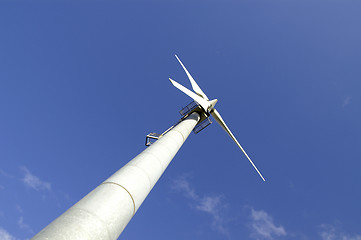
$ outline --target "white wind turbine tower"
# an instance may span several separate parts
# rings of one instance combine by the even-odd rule
[[[218,99],[211,100],[210,101],[194,80],[178,57],[176,56],[186,73],[191,83],[195,93],[189,90],[171,79],[170,80],[174,86],[195,100],[181,111],[182,117],[179,122],[160,135],[152,133],[147,135],[146,142],[147,148],[112,175],[92,191],[47,226],[32,238],[32,240],[116,240],[137,211],[149,193],[163,173],[192,130],[196,133],[200,131],[210,124],[209,116],[212,115],[215,119],[236,143],[246,156],[264,182],[265,180],[261,174],[227,126],[216,109],[214,107]],[[86,168],[80,170],[85,172]],[[154,143],[150,141],[156,139]]]

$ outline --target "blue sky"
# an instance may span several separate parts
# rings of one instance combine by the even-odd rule
[[[361,240],[361,234],[361,170],[361,47],[361,3],[357,1],[297,1],[234,1],[66,1],[0,1],[0,238],[13,240],[30,238],[144,149],[145,136],[150,132],[160,133],[179,120],[179,109],[192,101],[169,83],[168,76],[190,88],[189,82],[173,54],[178,55],[209,98],[218,98],[217,109],[267,180],[263,182],[234,143],[217,124],[213,124],[198,134],[190,136],[121,236],[125,239],[280,239]]]

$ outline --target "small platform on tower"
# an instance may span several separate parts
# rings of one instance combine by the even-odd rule
[[[161,134],[154,133],[154,132],[148,134],[146,137],[145,145],[148,146],[152,145],[155,142],[185,119],[191,114],[194,112],[196,112],[200,115],[200,119],[198,123],[192,131],[196,134],[211,124],[212,122],[209,117],[209,114],[208,114],[203,110],[201,106],[196,103],[196,102],[193,101],[185,107],[180,110],[180,114],[182,115],[182,118],[174,125]]]
[[[182,117],[181,121],[190,115],[191,113],[196,112],[200,115],[200,119],[198,123],[193,130],[194,133],[196,134],[211,124],[212,122],[209,117],[210,115],[204,111],[200,105],[199,105],[194,101],[193,101],[190,103],[178,112],[182,115]]]

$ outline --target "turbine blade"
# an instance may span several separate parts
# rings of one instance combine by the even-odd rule
[[[221,116],[215,108],[211,113],[214,118],[217,122],[228,134],[238,146],[242,151],[248,159],[249,161],[257,172],[262,179],[264,181],[265,181],[264,177],[262,175],[250,158],[242,147],[229,129],[224,121]]]
[[[207,112],[209,105],[208,101],[201,97],[196,94],[183,86],[170,78],[169,79],[174,86],[190,97],[195,101],[201,105],[203,109]]]
[[[198,95],[207,100],[209,100],[208,98],[198,85],[193,78],[181,61],[176,54],[175,56],[179,62],[186,73],[191,83],[192,87],[192,88]]]

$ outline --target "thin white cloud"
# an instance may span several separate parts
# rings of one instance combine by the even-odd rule
[[[11,178],[12,178],[14,177],[10,174],[1,169],[0,170],[0,177]],[[0,190],[4,190],[5,188],[5,186],[4,185],[0,185]]]
[[[195,209],[202,212],[206,213],[210,215],[212,219],[212,228],[222,234],[229,236],[229,232],[225,225],[226,225],[226,219],[221,214],[222,210],[227,206],[222,202],[223,197],[222,195],[214,196],[201,196],[195,192],[195,191],[190,185],[188,180],[184,177],[181,177],[173,181],[172,188],[183,193],[185,197],[192,201],[191,202],[190,206]]]
[[[361,235],[358,234],[352,235],[342,232],[338,231],[337,230],[333,225],[322,224],[320,227],[321,231],[320,230],[320,235],[322,240],[361,240]]]
[[[30,233],[34,233],[32,229],[28,224],[24,223],[23,219],[23,215],[22,217],[21,215],[17,223],[17,224],[19,227],[21,229],[25,231]]]
[[[0,228],[0,239],[3,240],[15,240],[17,239],[13,236],[3,228],[1,226]]]
[[[352,97],[348,96],[344,99],[342,106],[343,107],[345,107],[350,104],[351,98]]]
[[[195,200],[196,200],[200,197],[195,193],[194,189],[191,188],[189,183],[185,176],[178,178],[173,181],[173,183],[172,188],[176,190],[180,191],[184,193],[186,197]]]
[[[31,173],[26,167],[22,166],[21,169],[24,173],[24,177],[22,179],[23,183],[27,186],[37,191],[44,190],[50,191],[51,189],[51,184],[48,182],[42,181],[36,176]]]
[[[12,178],[14,177],[10,174],[9,174],[1,169],[0,170],[0,175],[1,175],[8,178]]]
[[[277,237],[286,236],[287,234],[283,226],[276,226],[273,219],[269,214],[264,211],[260,210],[255,210],[251,207],[251,222],[250,226],[252,230],[251,237],[258,240],[263,239],[267,240],[271,240],[275,237]]]

